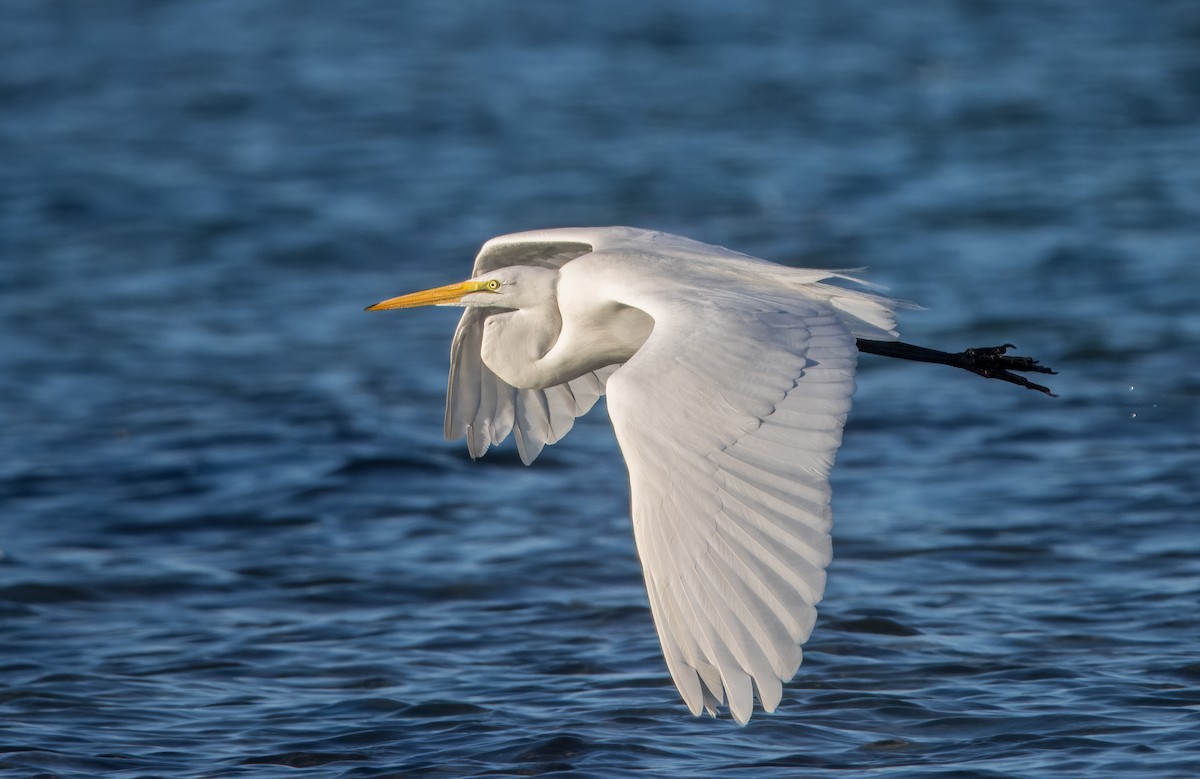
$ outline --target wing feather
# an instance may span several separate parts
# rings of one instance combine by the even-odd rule
[[[513,431],[519,454],[523,462],[530,463],[536,458],[550,437],[551,424],[549,407],[544,393],[524,389],[518,391],[515,412],[515,421]]]
[[[646,578],[652,616],[668,668],[686,704],[693,715],[699,715],[704,709],[704,695],[700,678],[694,664],[688,661],[676,636],[681,634],[677,627],[682,623],[672,604],[666,603],[663,596],[664,588],[649,585],[653,578],[648,571]]]
[[[803,289],[759,291],[742,299],[734,289],[691,284],[674,291],[656,277],[654,289],[632,285],[620,302],[640,307],[656,320],[647,343],[608,381],[609,409],[630,473],[634,529],[654,615],[668,667],[691,711],[714,708],[724,700],[736,722],[745,723],[751,717],[755,693],[766,711],[774,710],[782,697],[782,684],[797,672],[825,585],[825,568],[831,560],[829,475],[853,392],[856,354],[852,333],[828,298]]]
[[[755,560],[718,537],[717,542],[725,547],[724,552],[718,547],[711,567],[695,569],[708,579],[706,591],[713,593],[712,601],[732,643],[738,663],[745,669],[760,687],[782,689],[776,668],[783,667],[783,660],[772,651],[775,640],[793,644],[781,622],[767,609],[759,596],[759,581],[755,579],[747,580],[743,573]],[[748,690],[743,701],[746,705],[744,720],[749,718],[752,702]],[[774,701],[764,699],[764,707],[771,711],[779,701],[777,696]],[[739,694],[730,692],[729,697],[731,703],[740,698]]]

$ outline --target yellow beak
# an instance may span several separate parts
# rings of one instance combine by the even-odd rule
[[[485,282],[473,281],[467,281],[412,293],[388,299],[370,306],[364,309],[368,311],[407,308],[435,305],[450,305],[459,303],[462,297],[467,294],[480,291],[485,288]]]

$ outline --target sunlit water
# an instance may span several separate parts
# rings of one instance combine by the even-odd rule
[[[1007,777],[1190,777],[1200,774],[1200,315],[1200,7],[1191,2],[720,3],[20,2],[0,5],[0,763],[11,776],[217,777],[540,775]],[[661,661],[628,525],[625,471],[600,407],[528,470],[507,445],[475,463],[441,437],[442,392],[453,311],[362,314],[376,299],[465,276],[476,247],[492,234],[544,226],[616,223],[662,228],[794,264],[854,267],[928,309],[904,317],[906,339],[947,349],[1011,342],[1057,368],[1058,400],[935,367],[863,358],[858,398],[835,475],[836,558],[806,660],[777,713],[743,727],[688,715]]]

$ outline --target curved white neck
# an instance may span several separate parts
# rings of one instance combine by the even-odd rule
[[[526,268],[507,300],[514,308],[493,314],[485,321],[481,349],[482,360],[500,378],[516,388],[537,389],[559,385],[606,366],[625,362],[641,347],[653,328],[653,320],[641,310],[620,304],[594,285],[574,283],[553,271]]]

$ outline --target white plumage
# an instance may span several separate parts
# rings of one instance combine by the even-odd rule
[[[453,339],[446,419],[448,438],[466,437],[473,458],[513,433],[523,462],[531,463],[545,445],[555,443],[605,392],[616,435],[629,470],[633,526],[654,620],[670,673],[693,714],[725,704],[739,724],[750,720],[756,693],[764,710],[773,712],[802,659],[801,647],[812,629],[831,556],[829,475],[853,394],[858,339],[895,340],[894,301],[824,282],[848,277],[829,271],[788,268],[677,236],[627,227],[553,229],[500,236],[483,245],[470,281],[385,301],[373,309],[447,304],[467,307]]]

